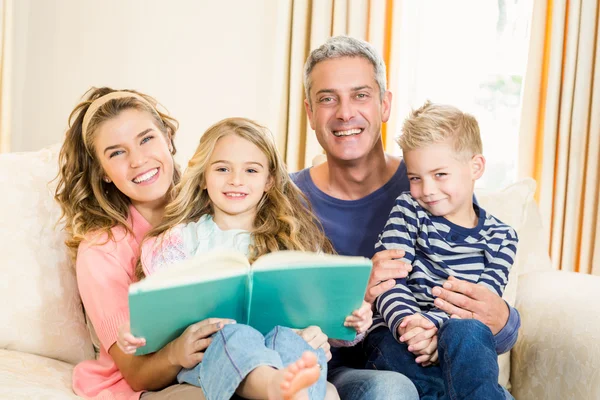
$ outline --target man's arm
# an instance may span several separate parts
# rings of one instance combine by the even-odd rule
[[[433,304],[450,315],[465,319],[477,319],[489,327],[496,339],[496,350],[498,354],[508,351],[516,343],[520,321],[520,316],[516,310],[508,305],[502,298],[485,287],[481,285],[460,280],[451,276],[442,287],[436,287],[431,291],[436,298]]]

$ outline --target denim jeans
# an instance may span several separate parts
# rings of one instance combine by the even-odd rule
[[[423,368],[415,362],[415,355],[409,352],[406,344],[397,342],[387,327],[379,327],[366,337],[367,368],[400,372],[410,379],[416,385],[421,400],[448,399],[469,399],[504,400],[513,398],[498,382],[499,371],[494,338],[489,328],[477,320],[448,319],[438,331],[438,354],[439,364]]]
[[[216,400],[229,399],[234,395],[235,391],[248,374],[259,366],[270,366],[277,369],[281,369],[300,358],[305,351],[313,351],[316,355],[322,372],[319,380],[308,389],[309,398],[323,400],[326,390],[327,362],[323,349],[315,350],[295,332],[288,328],[278,326],[264,336],[250,326],[241,324],[228,324],[212,336],[212,342],[206,350],[202,362],[191,369],[184,369],[178,374],[177,379],[179,383],[188,383],[202,388],[207,400]]]
[[[364,369],[365,355],[361,344],[347,348],[332,348],[332,359],[329,363],[328,379],[336,388],[341,400],[368,400],[375,399],[398,400],[419,400],[417,390],[411,381],[400,373],[388,371],[377,371]]]

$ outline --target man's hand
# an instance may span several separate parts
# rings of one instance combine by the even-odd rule
[[[384,250],[375,254],[372,259],[373,265],[364,300],[372,304],[378,296],[394,287],[396,283],[395,279],[405,278],[412,269],[412,266],[399,260],[404,257],[405,253],[403,250]]]
[[[321,328],[317,326],[310,326],[302,330],[297,329],[293,329],[297,334],[309,344],[312,348],[316,350],[320,348],[324,350],[326,357],[328,362],[332,357],[330,345],[328,341],[328,336],[322,332]]]
[[[432,291],[433,295],[437,297],[434,302],[438,308],[446,312],[454,318],[471,319],[476,319],[480,321],[490,328],[490,329],[495,336],[507,323],[509,316],[509,308],[501,297],[491,291],[484,286],[460,280],[454,277],[450,276],[448,280],[443,284],[443,288],[439,287],[435,287]]]

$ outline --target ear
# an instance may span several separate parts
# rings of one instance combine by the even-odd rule
[[[304,102],[305,109],[311,128],[311,129],[315,130],[315,126],[313,116],[314,118],[313,110],[312,110],[309,102],[308,99],[305,99]]]
[[[268,191],[272,188],[274,184],[274,180],[273,176],[269,176],[269,177],[265,186],[264,192],[266,193]]]
[[[485,170],[485,167],[486,161],[483,155],[479,154],[473,156],[470,162],[471,166],[471,173],[473,181],[474,181],[480,178],[483,174]]]
[[[382,122],[384,123],[388,121],[390,117],[391,111],[392,97],[392,93],[389,91],[385,91],[383,96],[382,103]]]

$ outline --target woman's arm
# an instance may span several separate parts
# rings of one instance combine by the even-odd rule
[[[141,356],[128,355],[121,351],[116,343],[112,345],[108,352],[128,383],[134,391],[149,390],[160,390],[173,383],[179,371],[183,368],[191,368],[202,361],[204,351],[211,342],[210,336],[222,328],[224,324],[233,322],[229,320],[213,319],[208,319],[192,325],[187,328],[181,336],[168,344],[162,349],[155,353]]]

